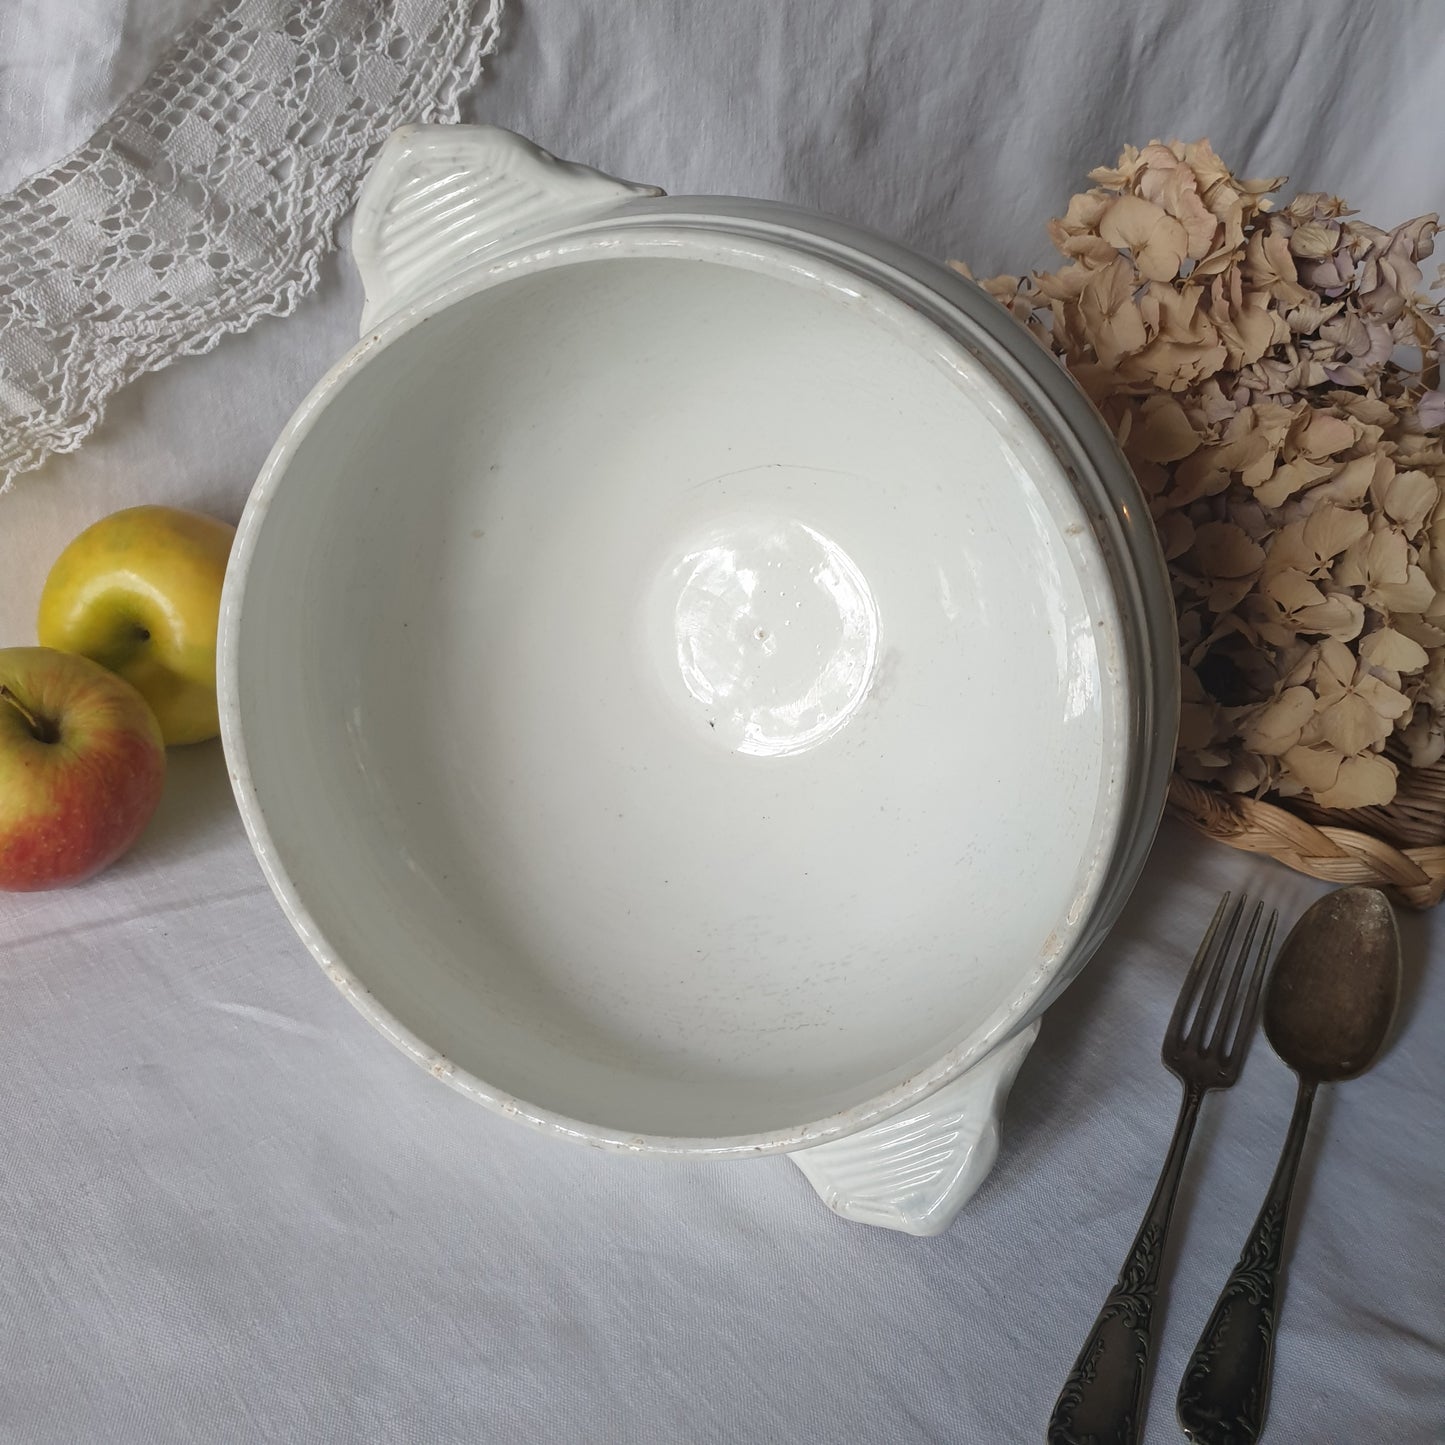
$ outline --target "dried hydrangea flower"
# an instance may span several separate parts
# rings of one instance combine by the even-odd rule
[[[1073,197],[1048,232],[1066,262],[1056,271],[981,283],[1063,361],[1112,427],[1149,501],[1173,580],[1184,682],[1177,767],[1186,775],[1231,790],[1309,798],[1330,809],[1382,804],[1394,797],[1398,771],[1384,747],[1398,737],[1415,767],[1445,758],[1445,393],[1441,385],[1441,307],[1420,292],[1438,221],[1425,215],[1388,230],[1365,224],[1334,196],[1303,192],[1276,210],[1271,197],[1284,179],[1238,179],[1206,142],[1155,142],[1090,173],[1092,188]]]

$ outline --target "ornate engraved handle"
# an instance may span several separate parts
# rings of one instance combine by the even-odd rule
[[[1315,1084],[1301,1081],[1289,1132],[1267,1196],[1250,1235],[1192,1355],[1177,1400],[1178,1419],[1189,1439],[1203,1445],[1253,1445],[1262,1431],[1267,1410],[1272,1370],[1273,1344],[1282,1276],[1283,1243],[1293,1186],[1315,1092]]]
[[[1142,1435],[1152,1352],[1152,1314],[1157,1292],[1161,1260],[1179,1182],[1198,1113],[1203,1091],[1187,1086],[1174,1136],[1156,1188],[1126,1262],[1093,1327],[1059,1396],[1047,1430],[1048,1445],[1136,1445]]]

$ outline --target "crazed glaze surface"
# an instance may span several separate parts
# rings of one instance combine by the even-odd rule
[[[223,698],[227,744],[243,815],[275,889],[322,964],[383,1031],[465,1092],[552,1130],[615,1146],[717,1156],[798,1147],[855,1132],[937,1088],[1019,1029],[1092,940],[1141,753],[1114,581],[1091,516],[1046,440],[979,359],[912,306],[787,240],[625,206],[613,225],[595,176],[559,235],[546,233],[546,198],[500,243],[458,251],[455,215],[435,261],[450,286],[425,296],[384,266],[386,194],[461,194],[456,169],[528,170],[526,145],[496,132],[420,133],[394,142],[366,199],[370,335],[301,410],[267,465],[243,522],[224,610]]]

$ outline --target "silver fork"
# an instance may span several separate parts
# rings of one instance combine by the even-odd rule
[[[1173,1139],[1152,1198],[1125,1263],[1065,1383],[1047,1428],[1047,1445],[1135,1445],[1142,1434],[1152,1351],[1151,1325],[1163,1251],[1179,1183],[1202,1100],[1206,1091],[1230,1087],[1237,1081],[1249,1043],[1277,917],[1271,910],[1257,950],[1254,946],[1264,905],[1254,905],[1240,947],[1234,946],[1247,902],[1242,895],[1231,912],[1229,893],[1224,894],[1183,983],[1162,1047],[1162,1062],[1182,1081],[1184,1093]]]

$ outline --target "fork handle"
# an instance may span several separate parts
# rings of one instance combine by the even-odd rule
[[[1283,1273],[1283,1243],[1295,1178],[1317,1085],[1301,1080],[1287,1138],[1268,1193],[1248,1239],[1189,1361],[1177,1400],[1178,1419],[1189,1439],[1200,1445],[1253,1445],[1263,1429],[1271,1384],[1274,1334]]]
[[[1116,1283],[1095,1322],[1058,1399],[1047,1429],[1047,1445],[1136,1445],[1142,1434],[1152,1352],[1152,1319],[1164,1247],[1180,1180],[1204,1090],[1187,1085],[1172,1141],[1149,1207]]]

